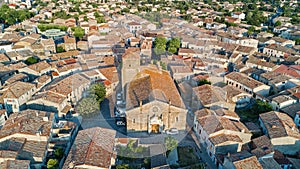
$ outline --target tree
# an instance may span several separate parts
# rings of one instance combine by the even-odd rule
[[[95,94],[96,96],[96,98],[98,102],[102,102],[104,99],[106,95],[106,90],[105,86],[101,83],[99,83],[91,85],[90,89],[90,93]]]
[[[205,84],[209,84],[210,86],[211,82],[205,79],[202,79],[204,80],[200,80],[198,83],[198,86],[201,86]]]
[[[84,16],[83,20],[84,18],[84,22],[85,20],[87,23],[88,19],[87,16]]]
[[[61,46],[57,46],[56,48],[56,52],[59,53],[65,52],[65,49]]]
[[[55,158],[56,157],[58,159],[62,159],[62,158],[64,154],[64,149],[60,147],[58,148],[54,151]]]
[[[166,38],[162,37],[156,37],[155,41],[154,42],[155,47],[154,48],[154,52],[158,55],[159,55],[163,54],[166,50],[166,45],[167,41]]]
[[[49,161],[47,163],[47,169],[58,169],[58,166],[59,164],[57,159],[49,159]]]
[[[296,45],[300,45],[300,38],[296,38],[298,39],[295,39],[295,43]]]
[[[80,39],[83,38],[84,34],[85,36],[85,32],[83,28],[79,27],[74,27],[70,29],[74,32],[73,34],[74,36]]]
[[[117,164],[116,169],[130,169],[129,165],[127,164],[120,164],[122,165],[118,165]]]
[[[279,20],[275,22],[274,27],[281,26],[281,20],[280,22]]]
[[[255,33],[255,29],[256,30],[254,26],[250,26],[252,27],[249,27],[248,32],[247,31],[248,35],[251,35],[254,31]]]
[[[180,48],[180,38],[178,37],[174,37],[176,38],[172,38],[172,39],[168,41],[168,52],[173,53],[173,54],[176,53],[178,48]]]
[[[25,63],[28,65],[34,64],[38,62],[38,59],[34,57],[28,57],[30,58],[26,59]]]
[[[252,109],[254,113],[259,114],[267,112],[272,111],[272,106],[270,105],[266,102],[259,100],[255,100],[257,101],[253,104]]]
[[[168,150],[166,151],[171,151],[176,148],[177,148],[178,144],[178,141],[174,138],[170,136],[165,137],[165,141],[164,139],[166,149]]]
[[[100,106],[98,100],[95,98],[98,96],[94,95],[91,95],[87,97],[80,100],[76,107],[76,111],[81,115],[90,115],[95,113],[99,111],[100,110]]]

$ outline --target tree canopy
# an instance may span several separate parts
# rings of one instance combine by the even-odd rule
[[[101,83],[99,83],[91,85],[90,89],[90,93],[95,94],[96,98],[98,102],[102,102],[104,99],[106,95],[106,90],[105,86]]]
[[[178,141],[174,138],[170,136],[166,136],[168,137],[165,137],[165,144],[167,151],[170,151],[174,149],[178,146]]]
[[[59,164],[57,159],[49,159],[47,163],[47,169],[58,169],[58,166]]]
[[[5,23],[10,25],[14,24],[18,22],[21,22],[34,16],[34,14],[33,12],[29,12],[29,10],[17,10],[9,8],[7,4],[3,4],[0,8],[0,23]]]
[[[30,58],[26,59],[25,63],[28,65],[34,64],[38,62],[38,59],[34,57],[28,57]]]
[[[43,32],[50,29],[60,29],[62,31],[67,31],[68,27],[66,26],[57,25],[45,24],[39,24],[38,26],[39,30]]]
[[[157,55],[161,55],[162,54],[166,51],[166,47],[167,39],[163,37],[156,37],[155,42],[154,40],[155,48],[154,46],[154,51]]]
[[[168,52],[173,53],[173,54],[177,52],[178,48],[180,48],[180,38],[178,37],[174,37],[176,38],[172,38],[172,39],[168,41]]]
[[[74,36],[81,39],[81,37],[82,39],[85,34],[85,32],[83,28],[79,27],[72,27],[71,29],[74,33],[73,34]]]

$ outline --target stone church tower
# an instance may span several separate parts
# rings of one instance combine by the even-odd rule
[[[122,68],[121,72],[122,88],[123,93],[125,94],[125,88],[127,83],[132,81],[135,76],[140,72],[140,50],[138,49],[127,49],[125,53],[122,57]]]

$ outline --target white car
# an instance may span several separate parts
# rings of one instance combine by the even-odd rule
[[[174,128],[172,128],[168,130],[167,129],[166,134],[172,135],[179,134],[179,133],[178,129]]]
[[[125,122],[121,121],[117,121],[116,125],[117,124],[119,126],[125,126]]]

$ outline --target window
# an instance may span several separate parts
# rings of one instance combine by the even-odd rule
[[[176,122],[178,122],[178,117],[175,118]]]
[[[132,122],[135,123],[135,119],[133,119]]]

